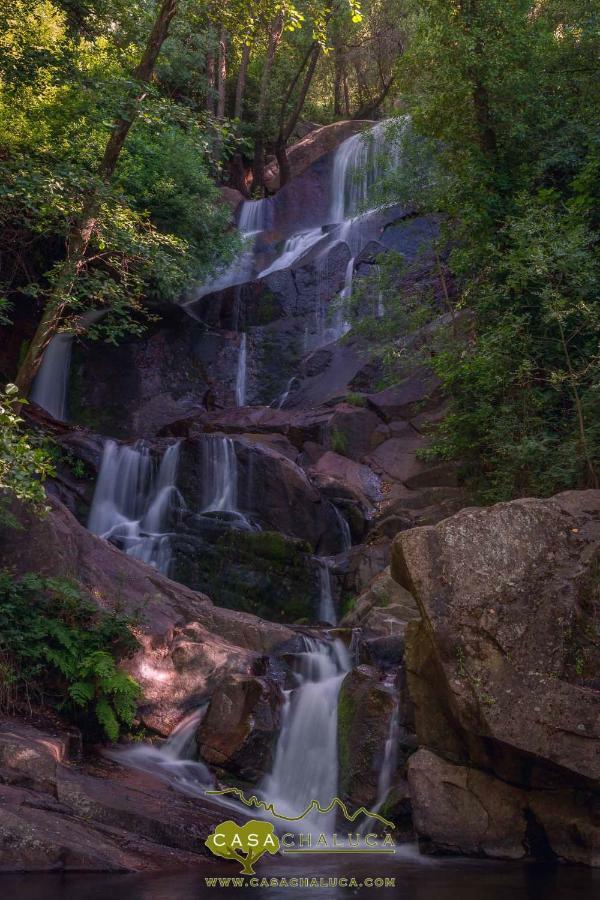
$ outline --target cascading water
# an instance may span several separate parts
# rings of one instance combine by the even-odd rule
[[[345,673],[351,668],[348,653],[341,641],[328,643],[305,637],[305,652],[300,654],[297,671],[298,685],[294,690],[287,692],[281,731],[277,744],[272,772],[263,779],[260,785],[260,792],[266,802],[273,804],[278,813],[288,816],[299,816],[314,799],[325,808],[337,794],[338,776],[337,749],[337,706],[339,693]],[[302,830],[332,831],[335,823],[335,810],[325,815],[314,812],[301,821]]]
[[[236,405],[241,407],[245,406],[247,374],[247,334],[242,332],[240,338],[240,344],[239,348],[235,387]]]
[[[277,409],[282,409],[286,404],[290,394],[294,385],[298,380],[297,376],[292,376],[288,381],[286,387],[284,391],[275,402],[276,403],[270,405],[275,405]]]
[[[331,625],[337,624],[337,618],[333,599],[332,580],[332,575],[329,561],[322,557],[319,561],[319,583],[320,593],[319,597],[318,620]]]
[[[268,197],[254,201],[248,200],[242,202],[238,220],[238,227],[242,234],[248,236],[256,234],[266,230],[271,227],[272,213],[272,204]]]
[[[237,459],[233,439],[217,435],[204,435],[202,451],[203,499],[202,512],[230,512],[237,513],[238,491]]]
[[[167,530],[173,515],[184,505],[176,484],[180,445],[179,441],[167,448],[157,469],[148,447],[141,441],[132,446],[120,445],[110,439],[105,445],[99,474],[94,493],[88,521],[89,530],[103,538],[113,540],[129,555],[153,566],[164,574],[168,574],[171,558],[171,535]]]
[[[158,748],[151,744],[143,744],[107,751],[106,755],[117,762],[147,773],[171,785],[181,792],[194,796],[202,796],[206,788],[214,784],[214,778],[205,764],[194,759],[197,755],[196,734],[209,704],[204,704],[181,721],[164,744]]]
[[[56,419],[63,422],[67,419],[67,401],[69,373],[73,339],[73,334],[61,333],[52,338],[45,351],[30,394],[30,399]]]
[[[331,223],[342,223],[352,218],[365,209],[373,186],[384,178],[386,172],[398,166],[400,155],[400,145],[398,141],[389,139],[390,122],[386,121],[376,124],[367,132],[352,136],[339,145],[335,152],[331,185],[329,217]],[[398,120],[399,127],[404,128],[409,119]]]
[[[398,747],[400,731],[400,708],[397,698],[390,719],[389,729],[384,750],[384,757],[378,780],[378,787],[375,811],[379,810],[387,798],[393,779],[396,768],[398,755]]]
[[[351,549],[352,545],[352,538],[349,524],[345,517],[335,505],[333,508],[338,524],[340,532],[342,544],[342,552],[345,553]]]
[[[377,813],[381,809],[387,798],[391,788],[398,761],[398,748],[400,736],[400,706],[398,698],[396,697],[389,724],[387,737],[384,748],[384,754],[378,779],[376,802],[371,811]],[[368,830],[372,830],[373,824],[371,820],[365,820],[361,825],[359,831],[364,834]]]
[[[281,255],[270,265],[261,272],[258,277],[262,278],[273,272],[289,267],[302,256],[323,237],[323,231],[321,227],[298,233],[287,240],[284,245]]]
[[[63,332],[55,335],[50,341],[44,353],[30,393],[30,399],[44,409],[54,418],[60,421],[66,421],[68,412],[67,404],[70,366],[74,333]],[[87,327],[100,319],[106,314],[106,310],[91,310],[83,315],[79,316],[73,324],[75,333],[80,330],[84,331]]]

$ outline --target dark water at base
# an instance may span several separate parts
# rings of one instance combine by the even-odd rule
[[[291,900],[295,897],[312,897],[333,900],[357,897],[402,900],[586,900],[600,897],[600,872],[583,868],[542,864],[503,863],[461,860],[421,861],[415,857],[364,863],[359,860],[320,859],[310,870],[291,861],[258,864],[257,879],[280,877],[356,878],[360,887],[250,887],[209,886],[205,878],[238,877],[235,867],[211,866],[193,872],[152,875],[109,875],[105,874],[59,875],[0,875],[0,897],[5,900],[122,900],[217,900],[221,898],[262,898],[266,900]],[[395,887],[364,886],[364,880],[370,877],[395,878]]]

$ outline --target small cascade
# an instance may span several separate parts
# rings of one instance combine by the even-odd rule
[[[67,421],[67,400],[70,364],[73,340],[73,334],[59,333],[52,338],[44,352],[40,366],[35,378],[30,395],[30,399],[47,412],[55,419],[61,421]]]
[[[351,330],[351,325],[348,320],[348,303],[352,295],[352,289],[355,259],[351,257],[347,265],[345,274],[344,285],[338,299],[334,305],[334,313],[331,328],[327,330],[328,342],[339,340]]]
[[[317,228],[298,233],[286,240],[281,254],[274,262],[261,272],[258,277],[262,278],[274,272],[288,267],[301,257],[324,236],[321,226]]]
[[[228,512],[237,513],[238,495],[238,484],[237,461],[235,450],[235,445],[232,439],[217,435],[205,435],[203,442],[203,457],[202,464],[203,486],[203,512]]]
[[[345,517],[338,508],[334,504],[333,508],[339,527],[342,544],[342,552],[345,553],[351,549],[352,545],[352,538],[349,524]]]
[[[388,134],[389,122],[382,122],[377,124],[367,132],[354,135],[344,141],[335,151],[331,187],[329,217],[330,223],[342,223],[352,218],[365,209],[371,190],[376,183],[384,178],[388,170],[398,167],[400,152],[399,143],[395,140],[390,141]],[[402,127],[407,120],[399,120]]]
[[[376,802],[371,812],[378,812],[385,802],[392,786],[394,774],[396,770],[398,758],[398,748],[400,736],[400,706],[397,696],[396,698],[389,724],[388,733],[384,748],[384,754],[378,780]],[[372,828],[372,822],[367,820],[360,825],[360,832],[364,833]]]
[[[241,205],[238,221],[238,227],[241,233],[248,236],[257,234],[270,228],[272,223],[272,207],[271,202],[267,197],[256,201],[246,200]]]
[[[120,764],[145,772],[171,785],[178,790],[192,796],[202,796],[206,788],[214,784],[214,779],[208,768],[203,763],[193,759],[197,754],[196,733],[208,707],[206,703],[185,718],[174,730],[166,742],[160,748],[148,743],[107,751],[106,755]]]
[[[378,781],[378,787],[376,805],[375,809],[377,810],[382,806],[386,799],[392,784],[393,776],[396,769],[398,754],[398,747],[400,732],[400,711],[398,699],[396,700],[390,720],[389,730],[385,745],[384,753],[384,757]]]
[[[325,808],[337,794],[338,776],[337,743],[337,706],[339,693],[344,676],[351,666],[347,651],[341,640],[331,643],[305,638],[305,652],[299,654],[297,673],[298,685],[294,690],[287,692],[281,729],[277,744],[272,772],[261,781],[260,792],[266,802],[272,803],[278,813],[288,816],[299,816],[314,799]],[[336,815],[334,810],[326,815],[315,812],[303,819],[301,825],[303,831],[314,830],[325,833],[333,830]]]
[[[237,407],[242,407],[245,405],[247,373],[247,334],[243,331],[240,336],[240,342],[236,375],[235,390],[236,403]]]
[[[176,485],[180,445],[179,441],[167,448],[157,469],[149,449],[142,441],[132,446],[120,445],[110,439],[105,445],[88,521],[88,528],[92,533],[118,544],[125,553],[151,565],[164,574],[168,573],[171,557],[170,535],[167,530],[174,513],[183,508],[183,501]]]
[[[275,405],[277,409],[283,409],[288,399],[294,385],[298,380],[297,376],[292,376],[288,381],[286,387],[284,391],[275,402],[275,403],[271,405]]]
[[[319,558],[319,589],[320,587],[318,613],[317,617],[319,622],[326,623],[330,625],[337,625],[337,617],[333,597],[331,564],[329,560],[325,558]]]

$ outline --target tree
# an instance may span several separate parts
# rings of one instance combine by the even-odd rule
[[[30,505],[38,512],[45,512],[46,495],[43,484],[44,479],[54,474],[50,458],[43,448],[35,446],[23,430],[23,420],[15,410],[18,398],[18,388],[10,383],[0,394],[0,524],[16,525],[16,521],[9,511],[10,502],[15,499]]]
[[[81,212],[71,227],[67,241],[66,258],[56,273],[40,322],[17,374],[16,385],[23,396],[28,393],[46,347],[52,338],[58,331],[69,303],[69,297],[84,261],[89,244],[95,229],[101,196],[100,186],[96,185],[89,190],[83,200]],[[177,11],[177,0],[162,0],[140,61],[132,77],[140,89],[126,102],[124,113],[115,120],[98,170],[99,182],[110,182],[131,127],[147,94],[147,88],[155,69],[157,59],[168,33],[170,24]]]

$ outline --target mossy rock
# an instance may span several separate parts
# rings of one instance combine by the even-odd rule
[[[338,701],[338,744],[339,786],[341,797],[354,805],[372,806],[376,802],[379,773],[383,762],[390,721],[395,705],[394,695],[380,683],[377,671],[371,667],[362,665],[352,670],[343,681]]]
[[[177,536],[174,540],[174,561],[171,577],[195,589],[207,593],[216,605],[254,614],[278,622],[313,621],[317,595],[317,581],[309,546],[304,542],[287,538],[275,532],[254,532],[219,526],[202,534]]]

